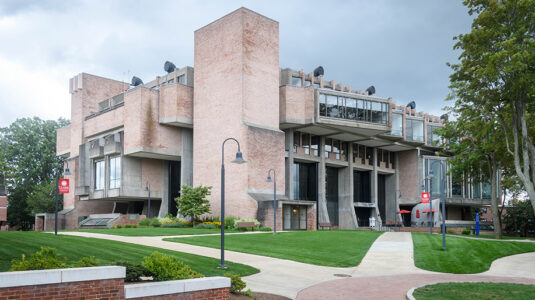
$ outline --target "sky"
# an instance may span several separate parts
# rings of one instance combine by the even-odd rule
[[[280,66],[310,72],[320,65],[325,69],[325,79],[349,85],[355,90],[375,85],[377,97],[390,97],[401,106],[415,100],[417,110],[441,116],[448,91],[450,68],[445,64],[457,62],[460,51],[454,49],[454,36],[469,32],[472,20],[460,0],[348,1],[242,1],[201,1],[79,0],[0,0],[0,127],[7,126],[18,118],[37,116],[44,119],[70,118],[69,78],[83,72],[127,82],[135,75],[147,82],[164,73],[163,66],[167,59],[178,67],[193,66],[193,35],[195,30],[243,6],[279,22],[280,46]]]

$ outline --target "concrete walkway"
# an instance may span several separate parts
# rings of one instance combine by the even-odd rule
[[[295,299],[403,299],[408,289],[425,283],[445,281],[491,281],[505,282],[510,280],[535,284],[535,252],[501,258],[493,262],[489,271],[476,275],[466,275],[446,274],[422,270],[414,266],[413,246],[411,233],[401,232],[386,232],[377,238],[359,266],[350,268],[338,268],[319,266],[281,259],[225,250],[226,260],[249,265],[258,268],[262,272],[243,278],[249,288],[254,291],[278,294]],[[220,259],[220,250],[217,249],[165,241],[161,240],[171,236],[141,237],[131,237],[81,232],[61,232],[61,234],[99,238],[156,247]],[[341,279],[340,275],[353,277]],[[525,277],[520,279],[514,277]]]

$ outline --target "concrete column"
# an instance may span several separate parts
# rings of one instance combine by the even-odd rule
[[[294,140],[294,129],[289,129],[286,133],[285,141],[286,145],[286,149],[288,149],[288,156],[286,159],[285,178],[286,194],[289,200],[295,200],[293,190],[294,192],[294,180],[293,182],[294,174],[294,170],[293,166],[294,162],[294,154],[293,150]]]
[[[325,184],[326,180],[326,169],[324,153],[325,145],[325,137],[322,136],[320,139],[319,152],[320,161],[318,165],[318,219],[320,223],[330,222],[327,209],[326,198],[326,188]]]
[[[193,185],[193,129],[181,128],[182,132],[182,151],[180,177],[181,181],[181,185],[184,184],[191,186]]]
[[[371,201],[375,206],[372,212],[371,216],[376,218],[377,222],[379,222],[378,198],[378,182],[377,161],[377,149],[373,147],[373,158],[372,156],[373,164],[373,169],[371,172]]]
[[[169,213],[169,170],[168,166],[166,162],[162,162],[162,180],[161,201],[160,208],[157,216],[159,217],[163,217],[167,214]],[[151,216],[152,214],[152,207],[151,209]]]
[[[353,148],[351,143],[349,143],[348,151],[346,154],[348,158],[348,167],[343,168],[339,169],[339,229],[357,229],[358,225],[357,224],[355,210],[353,204],[354,189],[353,186],[353,155]]]
[[[395,175],[394,173],[395,179],[395,189],[396,193],[395,198],[396,204],[395,206],[396,212],[400,210],[399,202],[400,198],[399,176],[399,161],[398,152],[394,152],[395,168]],[[400,214],[396,214],[396,219],[398,222],[402,222],[402,215]]]

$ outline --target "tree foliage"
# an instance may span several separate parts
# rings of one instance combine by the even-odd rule
[[[206,199],[206,196],[210,195],[211,186],[205,186],[191,187],[187,185],[182,185],[181,195],[174,200],[177,202],[177,209],[181,215],[190,217],[194,226],[195,222],[198,216],[206,213],[210,213],[210,205],[209,200]]]
[[[57,174],[61,174],[63,167],[63,161],[56,156],[56,129],[68,125],[69,121],[64,119],[52,120],[42,120],[38,117],[18,119],[7,127],[0,128],[0,173],[5,174],[6,185],[8,192],[8,223],[12,226],[19,226],[23,229],[30,229],[34,219],[33,214],[42,204],[37,205],[38,200],[35,195],[49,196],[42,201],[48,202],[52,201],[50,193],[46,193]],[[33,193],[35,207],[30,207],[27,200]]]
[[[502,159],[508,157],[512,167],[530,198],[532,206],[535,207],[535,147],[534,143],[535,129],[532,118],[535,114],[535,0],[465,0],[464,4],[468,7],[470,15],[475,15],[470,33],[458,35],[455,49],[462,50],[459,63],[451,66],[454,72],[451,76],[452,97],[457,99],[456,105],[464,108],[471,106],[482,114],[484,125],[492,124],[496,143],[501,146],[496,151],[507,149],[509,156],[503,155]],[[501,129],[502,138],[498,140],[499,135],[495,127]],[[497,157],[502,154],[497,152]]]
[[[512,202],[512,206],[508,207],[504,217],[505,229],[508,233],[516,235],[517,233],[521,236],[526,237],[531,231],[531,233],[535,232],[535,222],[534,211],[531,206],[529,201],[520,201],[516,200]]]

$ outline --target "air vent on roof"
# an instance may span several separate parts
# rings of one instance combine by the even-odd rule
[[[367,94],[369,95],[374,95],[376,91],[374,86],[373,85],[369,87],[364,91],[369,93]]]
[[[410,107],[413,111],[416,107],[416,105],[415,101],[411,101],[411,102],[407,104],[407,107]]]
[[[314,71],[314,77],[317,77],[321,75],[322,77],[324,74],[324,70],[322,66],[318,66]]]
[[[168,73],[175,72],[173,71],[177,68],[176,67],[172,62],[168,61],[166,61],[164,65],[164,70]]]
[[[135,76],[133,76],[131,81],[131,85],[134,86],[142,85],[143,83],[143,81],[139,78]]]

